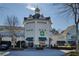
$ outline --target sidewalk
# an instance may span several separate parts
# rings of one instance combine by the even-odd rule
[[[11,52],[2,52],[4,53],[1,52],[0,56],[5,56],[9,54]]]

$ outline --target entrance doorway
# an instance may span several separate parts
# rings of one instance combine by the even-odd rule
[[[31,47],[32,49],[33,45],[33,41],[28,41],[28,47]]]
[[[45,44],[46,40],[46,37],[39,37],[39,43],[40,47],[46,47],[46,42]]]
[[[27,37],[26,40],[28,41],[27,46],[32,48],[34,44],[33,41],[33,37]]]

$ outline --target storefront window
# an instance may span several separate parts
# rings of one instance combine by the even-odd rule
[[[65,45],[65,41],[57,41],[57,45],[60,46],[64,46]]]
[[[74,41],[68,41],[68,42],[71,46],[75,46],[76,44],[76,42]]]

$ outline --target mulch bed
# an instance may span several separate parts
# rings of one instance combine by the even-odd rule
[[[76,48],[74,47],[50,47],[53,49],[61,49],[68,50],[72,50]]]
[[[79,56],[79,52],[71,51],[73,52],[66,53],[65,56]]]

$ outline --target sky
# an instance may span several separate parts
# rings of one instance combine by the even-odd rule
[[[34,14],[34,11],[37,6],[39,7],[41,14],[42,14],[46,17],[50,16],[51,18],[51,20],[53,24],[52,25],[51,24],[52,28],[54,28],[59,31],[65,30],[67,27],[74,24],[74,19],[72,17],[68,17],[65,13],[65,15],[63,15],[60,13],[61,9],[59,5],[54,5],[51,3],[36,3],[38,4],[34,3],[36,4],[32,3],[34,4],[28,3],[15,3],[17,4],[13,3],[0,3],[0,25],[6,25],[5,22],[6,22],[7,16],[16,16],[17,17],[21,27],[22,26],[23,26],[24,17],[28,17],[30,13],[31,14]]]

